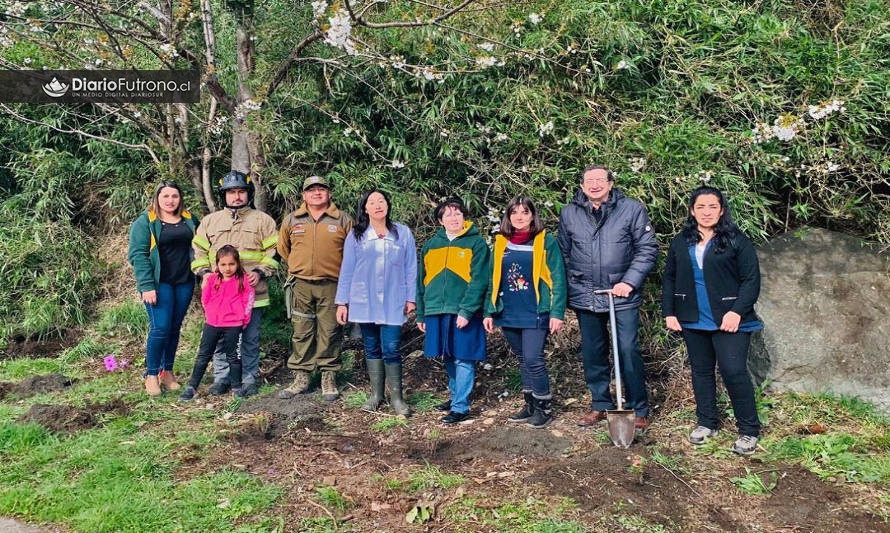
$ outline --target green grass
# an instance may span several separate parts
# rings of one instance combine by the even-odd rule
[[[5,381],[20,381],[21,379],[37,375],[47,374],[51,373],[64,372],[68,367],[56,358],[38,358],[34,359],[24,358],[19,359],[12,359],[0,362],[0,380]]]
[[[316,492],[315,499],[321,504],[329,510],[343,513],[355,505],[339,492],[335,487],[327,485],[316,487]]]
[[[813,395],[788,393],[777,397],[774,408],[775,413],[782,416],[784,420],[782,427],[773,427],[761,442],[769,452],[762,458],[766,461],[784,461],[797,463],[811,471],[821,478],[854,482],[890,484],[890,459],[887,452],[890,446],[890,421],[870,404],[859,399],[825,394]],[[819,433],[811,434],[811,429],[818,429]]]
[[[414,493],[435,488],[447,489],[461,485],[465,482],[465,478],[459,475],[447,474],[443,472],[436,466],[427,464],[425,467],[412,471],[406,484],[406,488],[409,493]]]
[[[148,328],[149,322],[144,303],[133,300],[128,300],[116,306],[108,309],[100,314],[96,328],[98,333],[104,337],[117,337],[126,336],[144,338]]]
[[[14,516],[32,521],[64,524],[73,531],[96,532],[145,531],[149,523],[152,531],[212,531],[233,530],[233,522],[239,522],[238,531],[259,532],[284,531],[282,519],[265,514],[283,492],[279,487],[266,484],[246,473],[228,470],[209,471],[187,480],[179,480],[176,475],[181,455],[209,454],[218,441],[219,412],[202,409],[179,409],[171,404],[175,396],[169,394],[159,399],[149,399],[131,383],[137,377],[131,371],[105,373],[61,392],[37,395],[16,406],[0,404],[0,508],[0,515]],[[110,413],[96,415],[100,425],[73,435],[57,435],[38,425],[13,422],[18,411],[37,401],[82,406],[86,402],[102,404],[123,398],[131,410],[126,416]],[[35,366],[40,360],[14,360],[3,365],[2,370],[7,375]],[[68,366],[62,365],[57,369],[67,372]]]
[[[343,395],[343,402],[346,407],[350,409],[360,409],[365,402],[366,402],[368,398],[368,394],[364,391],[359,390],[347,393],[348,394]]]
[[[438,405],[444,402],[446,400],[429,392],[415,392],[408,396],[407,401],[414,409],[418,413],[423,413],[431,411]]]
[[[867,439],[846,434],[824,434],[801,437],[786,437],[770,447],[769,460],[797,462],[824,479],[829,478],[868,483],[873,482],[890,483],[890,458],[881,450],[874,450]]]
[[[479,531],[481,525],[485,531],[492,531],[524,533],[582,533],[588,531],[587,527],[576,521],[563,519],[562,516],[572,512],[578,506],[568,498],[555,503],[530,497],[523,501],[504,503],[494,508],[486,501],[484,506],[482,500],[474,497],[464,497],[446,506],[442,513],[448,518],[454,520],[456,524],[455,531]]]
[[[777,484],[778,475],[775,470],[771,470],[764,472],[755,472],[745,466],[746,475],[731,478],[730,480],[740,492],[750,495],[760,495],[765,496],[770,494]]]
[[[112,343],[100,341],[95,337],[90,336],[83,339],[75,346],[64,351],[59,357],[62,362],[69,363],[96,358],[102,358],[107,354],[115,352],[118,345]]]
[[[370,425],[371,429],[375,431],[386,432],[399,427],[406,427],[409,425],[406,419],[399,417],[386,417]]]

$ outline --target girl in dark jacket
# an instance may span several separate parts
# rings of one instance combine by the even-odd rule
[[[566,303],[566,284],[563,260],[556,238],[547,233],[531,199],[518,195],[508,203],[500,224],[500,231],[495,237],[490,288],[483,323],[487,332],[493,332],[495,326],[500,326],[511,350],[518,360],[525,404],[522,410],[508,418],[508,422],[524,422],[530,427],[543,428],[552,421],[552,396],[544,353],[544,347],[548,334],[557,332],[563,326]]]
[[[715,365],[719,369],[734,410],[739,436],[733,447],[734,452],[750,456],[755,451],[760,429],[751,379],[747,370],[747,356],[752,332],[762,329],[753,307],[759,295],[760,285],[759,263],[752,243],[733,222],[724,196],[717,188],[702,186],[693,191],[689,205],[689,216],[681,232],[673,240],[669,249],[663,282],[663,313],[668,330],[682,333],[690,361],[698,424],[689,437],[690,442],[697,445],[716,435],[720,425],[716,399]]]

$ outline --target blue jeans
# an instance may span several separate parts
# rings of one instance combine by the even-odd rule
[[[720,420],[716,397],[716,387],[715,366],[718,368],[731,401],[739,434],[758,437],[760,432],[760,422],[757,414],[753,386],[747,367],[747,357],[751,334],[742,332],[732,333],[688,329],[683,328],[682,335],[686,344],[692,375],[692,382],[695,399],[698,424],[711,429],[720,429]]]
[[[457,413],[467,413],[469,410],[469,397],[473,389],[475,378],[475,360],[456,359],[452,357],[445,356],[444,361],[446,372],[448,376],[448,385],[451,397],[451,406],[450,410]]]
[[[580,310],[576,310],[581,336],[581,351],[585,382],[592,395],[591,409],[600,411],[613,410],[616,406],[611,394],[610,387],[612,375],[610,371],[610,355],[611,337],[608,332],[609,314]],[[638,342],[639,312],[638,308],[616,310],[618,351],[624,396],[624,408],[634,410],[637,417],[648,417],[649,409],[645,380],[644,365]]]
[[[369,323],[360,323],[366,359],[384,359],[386,364],[396,364],[401,363],[401,358],[399,350],[401,335],[401,326],[391,325],[385,325]]]
[[[144,304],[149,318],[150,328],[147,340],[146,353],[146,375],[156,376],[163,370],[172,371],[180,337],[180,330],[194,291],[194,282],[187,282],[175,285],[160,283],[156,291],[157,295],[157,300],[155,305]]]
[[[255,384],[259,373],[259,347],[260,329],[264,308],[253,308],[250,321],[245,329],[241,333],[238,349],[242,367],[242,382],[243,386]],[[214,382],[230,384],[227,356],[222,345],[218,345],[213,355],[213,370]]]
[[[549,378],[543,353],[544,346],[549,333],[549,329],[502,327],[503,333],[514,355],[518,358],[523,392],[532,392],[534,397],[540,399],[548,399],[552,398],[550,389]]]

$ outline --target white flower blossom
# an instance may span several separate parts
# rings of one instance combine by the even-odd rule
[[[633,173],[637,173],[641,171],[646,165],[646,159],[642,157],[636,157],[638,158],[633,158],[629,160],[629,165]]]
[[[495,135],[494,140],[496,142],[502,142],[508,140],[509,138],[507,134],[500,132]]]
[[[815,120],[821,119],[835,112],[842,112],[846,110],[844,106],[844,101],[835,99],[821,102],[817,105],[812,105],[808,106],[808,113],[811,118]]]
[[[170,58],[174,58],[179,57],[179,53],[173,45],[168,43],[164,43],[159,47],[162,55],[166,56]]]
[[[428,81],[432,81],[437,79],[441,79],[441,74],[437,74],[433,68],[429,66],[425,66],[423,69],[419,70],[416,75],[419,77],[422,77]]]
[[[208,129],[212,135],[219,135],[223,133],[228,122],[228,118],[221,116],[216,116],[211,124],[208,125]]]
[[[321,19],[326,12],[328,7],[328,4],[326,0],[316,0],[311,3],[313,10],[314,19],[317,20]]]
[[[802,118],[792,114],[786,113],[777,118],[774,122],[772,129],[773,135],[781,141],[789,141],[792,139],[802,130],[804,123]]]
[[[477,48],[487,51],[491,52],[494,48],[494,44],[489,42],[484,42],[486,43],[481,43],[477,45]]]
[[[621,60],[615,65],[614,70],[621,70],[628,69],[629,65],[627,61],[625,60]]]
[[[531,23],[531,24],[536,25],[540,23],[543,19],[543,16],[537,13],[534,13],[534,12],[529,14],[528,18]]]
[[[393,68],[400,69],[405,68],[404,57],[400,55],[394,55],[389,58],[393,67]]]
[[[490,56],[481,56],[476,58],[476,65],[483,68],[486,68],[494,66],[497,64],[497,58]]]
[[[711,181],[713,175],[711,171],[699,171],[697,175],[698,180],[700,181],[704,184],[706,184]]]
[[[255,111],[261,109],[261,104],[254,101],[250,99],[246,99],[237,105],[235,109],[235,115],[239,120],[243,120],[251,111]]]
[[[330,17],[328,20],[330,24],[329,28],[325,32],[325,42],[335,47],[343,50],[350,55],[356,55],[355,42],[351,39],[352,21],[348,13],[344,8],[340,8],[335,15]]]
[[[17,1],[11,3],[7,8],[5,12],[6,15],[14,17],[21,17],[25,12],[27,8],[26,3]]]
[[[540,125],[539,124],[538,129],[539,137],[543,137],[553,132],[554,128],[554,124],[552,120]]]
[[[392,160],[390,164],[390,167],[394,169],[399,169],[404,167],[405,163],[401,161],[397,160]]]
[[[33,61],[32,58],[28,57],[26,59],[25,57],[23,61],[25,65],[30,65],[32,62]]]

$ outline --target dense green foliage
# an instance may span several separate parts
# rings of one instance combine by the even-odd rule
[[[688,191],[703,181],[726,190],[741,227],[758,240],[805,223],[841,229],[890,244],[890,91],[890,3],[886,0],[810,2],[787,0],[742,3],[725,0],[636,0],[606,3],[536,0],[508,5],[482,0],[447,21],[419,29],[353,27],[358,54],[350,55],[320,40],[306,48],[281,85],[266,94],[271,76],[313,26],[312,6],[278,2],[257,3],[251,19],[257,55],[250,84],[258,109],[248,108],[241,117],[227,116],[213,127],[199,120],[185,122],[188,135],[166,144],[157,140],[175,112],[162,106],[130,106],[126,121],[98,106],[10,106],[0,117],[0,211],[11,226],[0,235],[3,256],[19,257],[51,226],[57,239],[42,239],[37,249],[60,262],[34,256],[28,261],[8,262],[3,272],[4,298],[0,321],[28,334],[79,321],[98,270],[90,263],[96,236],[113,227],[120,232],[144,205],[146,191],[161,177],[179,176],[183,182],[199,185],[189,165],[206,146],[213,154],[213,175],[226,171],[232,126],[242,119],[263,148],[262,179],[272,196],[268,209],[276,218],[299,202],[299,187],[306,174],[327,174],[335,183],[335,201],[350,210],[363,189],[379,185],[393,194],[397,218],[414,224],[421,243],[434,227],[428,207],[443,196],[460,195],[473,208],[476,221],[488,230],[508,198],[522,191],[538,200],[549,227],[574,190],[581,168],[590,163],[605,163],[618,173],[618,187],[645,202],[662,241],[678,229]],[[61,55],[36,37],[0,46],[0,53],[13,64],[56,67],[93,52],[110,64],[115,59],[93,44]],[[237,86],[234,28],[240,14],[215,4],[219,82],[229,90]],[[175,44],[184,51],[173,63],[184,69],[187,49],[200,59],[201,28],[195,3],[181,2],[182,27]],[[428,10],[412,2],[393,1],[375,6],[372,16],[395,21],[428,16]],[[164,63],[137,42],[131,60],[145,67]],[[207,114],[210,94],[189,108],[196,117]],[[76,303],[77,310],[53,311],[53,299]],[[56,8],[31,3],[23,17]],[[339,3],[328,7],[319,27],[325,30]],[[50,262],[77,274],[38,270]],[[36,319],[30,306],[49,309]],[[100,138],[64,134],[76,129]],[[151,151],[125,147],[147,143]],[[202,193],[193,189],[192,207]]]

